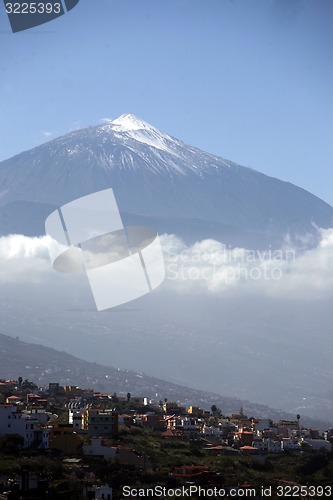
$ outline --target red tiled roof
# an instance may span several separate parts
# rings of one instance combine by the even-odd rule
[[[169,429],[162,433],[162,436],[167,437],[169,436],[172,437],[174,436],[174,433]]]

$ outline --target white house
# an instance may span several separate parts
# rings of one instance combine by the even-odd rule
[[[269,438],[265,438],[260,441],[256,439],[254,442],[254,446],[260,451],[264,451],[268,453],[281,453],[283,450],[281,445],[281,441],[274,440]]]
[[[180,419],[181,427],[182,427],[184,431],[197,431],[199,426],[198,423],[197,419],[188,417],[185,417]]]
[[[86,410],[86,408],[70,408],[68,411],[68,420],[69,424],[73,425],[73,429],[77,431],[81,431],[83,427],[82,422],[82,416],[83,414]]]
[[[212,426],[208,426],[204,425],[201,431],[202,433],[203,434],[207,436],[221,437],[223,435],[223,431],[221,427]]]
[[[87,455],[96,456],[102,456],[106,459],[112,459],[116,457],[117,453],[117,448],[115,447],[104,446],[102,443],[102,439],[100,438],[92,438],[91,440],[91,444],[89,445],[83,445],[83,454],[87,456]]]
[[[112,489],[111,487],[107,485],[103,485],[99,486],[94,485],[87,488],[84,493],[85,493],[85,498],[92,498],[91,493],[95,493],[94,494],[93,498],[96,500],[112,500]]]
[[[11,434],[20,434],[24,439],[23,447],[28,447],[37,441],[39,444],[39,448],[48,448],[49,444],[48,432],[47,429],[39,429],[39,423],[38,419],[33,418],[30,414],[19,411],[16,405],[0,405],[0,435]]]
[[[295,450],[300,450],[301,448],[300,442],[299,439],[293,438],[283,438],[281,442],[282,449],[285,450],[290,450],[288,449]]]

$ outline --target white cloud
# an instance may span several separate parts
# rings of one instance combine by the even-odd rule
[[[333,291],[333,229],[319,229],[321,238],[317,247],[301,252],[288,245],[278,250],[249,251],[243,248],[230,249],[220,242],[209,239],[187,246],[178,238],[173,235],[163,235],[161,239],[166,265],[166,278],[164,286],[169,290],[197,294],[222,294],[227,293],[232,296],[257,293],[275,298],[284,297],[309,299],[324,297]],[[16,282],[23,283],[48,281],[57,279],[51,265],[48,249],[58,245],[49,237],[30,238],[20,235],[11,235],[0,238],[0,282]]]
[[[114,120],[110,118],[105,117],[107,118],[102,118],[98,121],[102,124],[107,124],[112,122]]]
[[[7,236],[0,237],[0,282],[38,282],[43,281],[43,277],[50,271],[50,262],[48,252],[48,248],[51,239],[47,236],[39,238],[34,236],[33,238],[15,234]]]
[[[308,299],[317,298],[329,294],[333,289],[333,229],[323,230],[319,230],[321,238],[319,245],[315,248],[303,251],[297,250],[289,244],[278,250],[268,249],[260,251],[252,251],[242,248],[228,248],[223,244],[214,240],[204,240],[187,247],[177,238],[173,236],[166,236],[162,238],[166,261],[168,285],[181,291],[218,293],[227,292],[231,294],[257,293],[275,297],[294,297]]]
[[[54,136],[54,132],[45,130],[46,131],[41,131],[41,135],[46,138],[49,138]]]

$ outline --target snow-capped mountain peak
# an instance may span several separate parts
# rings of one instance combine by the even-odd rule
[[[116,133],[125,138],[134,140],[164,151],[174,154],[171,146],[175,141],[174,139],[138,117],[131,113],[127,113],[122,115],[114,120],[102,126],[102,130],[109,130]]]
[[[152,130],[157,131],[157,129],[138,117],[131,113],[123,114],[116,119],[110,122],[110,124],[114,125],[113,129],[116,130],[117,126],[122,131],[143,130],[147,130],[151,131]]]
[[[12,208],[4,208],[1,216],[1,206],[19,202],[30,202],[48,204],[41,212],[40,218],[44,224],[46,210],[52,205],[58,206],[85,195],[110,187],[114,189],[121,212],[136,216],[135,223],[147,224],[147,217],[161,220],[161,226],[154,226],[160,231],[185,233],[194,231],[197,237],[223,238],[224,243],[236,243],[244,246],[243,236],[238,240],[234,234],[246,233],[246,244],[252,240],[258,246],[259,233],[266,242],[266,237],[282,238],[286,234],[312,234],[314,222],[318,227],[332,227],[333,208],[304,190],[200,150],[164,133],[132,114],[125,114],[112,121],[72,132],[0,163],[0,232],[2,222],[11,233],[15,229],[7,223],[7,212],[16,209],[22,220],[30,220],[22,203]],[[229,230],[230,240],[225,238]]]

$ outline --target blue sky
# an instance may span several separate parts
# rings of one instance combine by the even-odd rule
[[[326,0],[80,0],[78,6],[64,16],[40,27],[13,34],[1,2],[0,7],[0,161],[74,129],[96,124],[103,118],[113,118],[130,111],[166,132],[195,146],[281,179],[295,183],[333,204],[333,108],[333,2]]]

